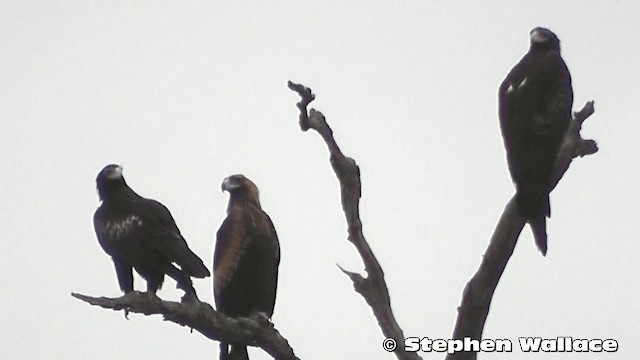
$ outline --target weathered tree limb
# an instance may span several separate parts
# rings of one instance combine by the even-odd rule
[[[135,291],[119,298],[93,297],[74,293],[70,295],[92,305],[115,310],[124,310],[126,315],[130,312],[148,315],[162,315],[165,320],[194,329],[210,339],[219,341],[223,340],[230,343],[237,343],[260,347],[275,359],[284,360],[299,360],[294,353],[287,340],[278,332],[267,318],[259,314],[245,318],[230,318],[214,310],[207,302],[194,301],[181,303],[162,300],[157,296]]]
[[[348,239],[356,248],[362,258],[367,276],[366,278],[359,274],[341,269],[352,280],[355,290],[364,298],[371,308],[385,337],[394,339],[397,346],[394,352],[398,359],[405,360],[421,359],[417,354],[404,352],[404,335],[393,314],[390,304],[390,298],[383,271],[372,250],[364,237],[359,212],[359,202],[361,195],[361,186],[359,169],[355,161],[342,153],[333,136],[332,131],[322,114],[314,109],[310,109],[307,115],[307,105],[316,98],[309,88],[288,81],[288,87],[300,95],[302,99],[297,105],[300,111],[300,126],[302,131],[312,129],[319,133],[327,145],[330,153],[330,162],[340,183],[341,191],[341,202],[348,226]]]
[[[463,339],[467,337],[480,340],[489,310],[492,298],[501,276],[513,252],[519,236],[526,222],[524,217],[519,213],[514,196],[507,204],[493,234],[478,271],[467,284],[464,290],[461,304],[458,308],[458,315],[452,339]],[[574,158],[596,153],[598,149],[595,141],[582,139],[580,135],[582,124],[594,111],[593,100],[586,103],[582,110],[574,115],[568,131],[564,138],[555,165],[551,189],[555,188]],[[477,352],[458,352],[446,356],[447,360],[461,360],[476,359]]]

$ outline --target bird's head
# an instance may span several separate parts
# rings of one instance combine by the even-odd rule
[[[98,174],[96,180],[97,189],[101,200],[104,200],[112,189],[125,185],[126,185],[123,175],[123,170],[121,166],[113,164],[111,164],[104,167]]]
[[[221,187],[222,191],[228,191],[233,199],[240,199],[251,202],[260,207],[259,196],[259,192],[257,186],[250,180],[243,175],[237,174],[226,177],[223,181]]]
[[[537,27],[530,31],[531,47],[533,49],[560,50],[560,41],[554,32],[548,29],[540,27]]]

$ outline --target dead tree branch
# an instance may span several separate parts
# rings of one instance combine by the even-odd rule
[[[184,303],[165,301],[154,295],[135,291],[119,298],[93,297],[74,293],[70,295],[92,305],[115,310],[125,310],[125,317],[130,312],[148,315],[162,315],[165,320],[194,329],[209,339],[260,347],[275,359],[284,360],[299,360],[294,353],[287,340],[283,338],[266,317],[258,315],[245,318],[230,318],[216,311],[207,303],[196,301]]]
[[[524,218],[516,208],[515,195],[507,204],[493,234],[478,271],[470,280],[463,291],[462,302],[458,309],[458,315],[452,339],[463,339],[467,337],[480,340],[489,310],[492,298],[498,283],[514,250],[519,236],[526,222]],[[582,110],[574,115],[557,157],[554,172],[553,180],[551,188],[555,188],[574,158],[596,153],[599,150],[595,141],[582,139],[580,132],[583,123],[594,111],[593,101],[586,103]],[[460,352],[453,354],[447,355],[446,360],[475,360],[477,353],[473,352],[466,353]]]
[[[322,113],[311,108],[307,115],[307,105],[316,98],[310,89],[300,84],[296,84],[289,81],[287,86],[301,96],[301,101],[296,105],[300,111],[300,126],[302,131],[312,129],[319,133],[327,145],[330,153],[330,162],[340,183],[341,191],[341,202],[348,226],[348,240],[355,246],[363,261],[368,276],[364,277],[360,274],[339,268],[352,280],[355,290],[364,298],[371,308],[385,337],[394,339],[397,346],[394,352],[398,359],[405,360],[421,359],[417,354],[404,352],[404,335],[393,314],[390,303],[390,298],[383,271],[372,250],[364,237],[359,212],[359,202],[361,195],[361,186],[359,169],[355,161],[342,153],[334,138],[333,134]]]

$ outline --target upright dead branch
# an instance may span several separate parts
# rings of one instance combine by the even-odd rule
[[[480,340],[489,310],[492,298],[501,276],[513,252],[519,236],[526,222],[525,218],[519,213],[514,196],[507,204],[493,234],[479,269],[466,286],[463,293],[462,302],[458,310],[458,315],[452,339],[463,339],[467,337]],[[598,149],[595,141],[582,139],[580,135],[582,124],[594,111],[593,101],[586,103],[582,110],[574,115],[557,156],[551,189],[555,188],[574,158],[596,153]],[[477,352],[460,352],[447,355],[446,360],[469,360],[476,359]]]
[[[390,304],[390,298],[383,271],[381,267],[363,234],[362,225],[359,214],[359,202],[361,195],[361,185],[359,168],[353,159],[345,156],[341,151],[335,140],[331,129],[321,112],[311,109],[307,115],[307,105],[316,98],[309,88],[288,81],[288,87],[300,95],[302,99],[297,105],[300,111],[300,126],[302,131],[312,129],[319,133],[327,145],[330,153],[330,162],[339,181],[341,189],[341,201],[348,225],[348,239],[356,248],[362,258],[367,276],[366,278],[359,274],[341,269],[352,281],[355,289],[366,301],[372,309],[385,337],[394,339],[397,346],[394,352],[398,359],[409,360],[421,359],[417,354],[404,352],[404,335],[393,314]]]
[[[299,360],[287,342],[267,319],[258,315],[246,318],[230,318],[216,311],[207,303],[196,301],[184,303],[165,301],[147,293],[133,292],[118,298],[94,297],[72,293],[72,296],[95,306],[116,310],[124,310],[126,315],[130,312],[148,315],[162,315],[165,320],[194,329],[210,339],[219,341],[223,340],[230,343],[246,344],[259,347],[271,355],[274,359],[285,360]]]

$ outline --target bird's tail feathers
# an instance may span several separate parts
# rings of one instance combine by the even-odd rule
[[[546,231],[546,218],[550,216],[550,199],[545,187],[538,184],[529,185],[528,187],[520,189],[516,195],[518,208],[521,213],[527,220],[532,230],[536,245],[543,255],[546,255],[548,238]]]
[[[177,242],[177,244],[172,252],[173,261],[179,265],[183,272],[190,276],[197,278],[205,278],[210,276],[210,272],[199,257],[189,249],[185,241]]]
[[[546,256],[547,250],[547,245],[548,239],[546,231],[546,217],[544,215],[529,219],[528,221],[532,230],[535,242],[538,248],[541,252],[543,256]]]

